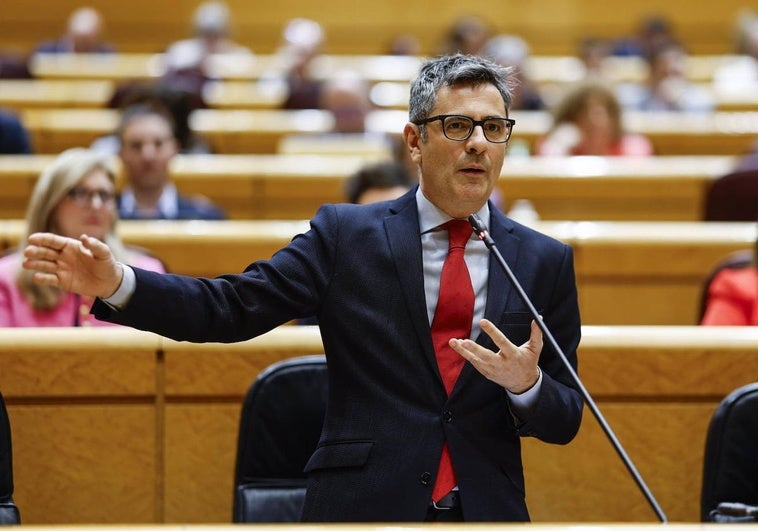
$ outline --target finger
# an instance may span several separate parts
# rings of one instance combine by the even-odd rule
[[[99,259],[107,259],[110,255],[110,250],[108,246],[97,238],[92,237],[85,235],[80,236],[80,241],[85,249],[89,251],[94,258]]]
[[[35,272],[33,275],[33,279],[35,283],[43,285],[55,286],[59,286],[59,280],[56,274],[49,273]]]
[[[511,352],[515,351],[517,347],[490,321],[487,319],[482,319],[480,322],[480,326],[484,332],[488,335],[499,349],[504,352]]]
[[[37,260],[44,260],[51,261],[56,260],[60,253],[48,247],[44,247],[35,245],[29,245],[25,247],[23,254],[25,258]]]
[[[449,341],[450,347],[467,360],[473,363],[475,361],[479,358],[475,350],[479,345],[470,340],[463,340],[454,338]]]
[[[539,354],[543,347],[543,337],[542,332],[539,326],[535,320],[531,320],[531,331],[529,340],[524,345],[530,350]]]
[[[22,267],[29,270],[42,272],[43,273],[55,273],[58,269],[58,265],[53,261],[47,260],[41,259],[43,260],[31,259],[27,258],[22,261]]]
[[[62,250],[71,239],[56,234],[43,232],[39,233],[34,233],[29,236],[28,241],[32,245],[51,248],[58,251]]]

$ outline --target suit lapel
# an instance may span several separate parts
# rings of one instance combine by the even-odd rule
[[[428,319],[424,286],[422,255],[419,227],[418,210],[416,205],[415,190],[400,198],[392,204],[391,213],[384,221],[389,245],[394,259],[397,274],[399,278],[407,307],[420,344],[426,359],[434,373],[438,375],[440,386],[444,390],[437,366]]]

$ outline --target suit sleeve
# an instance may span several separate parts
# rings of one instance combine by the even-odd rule
[[[582,397],[568,369],[554,349],[545,341],[539,362],[543,373],[543,379],[539,397],[532,411],[517,428],[522,436],[533,436],[550,443],[565,444],[571,441],[577,433],[581,423],[583,403]],[[573,370],[577,372],[578,364],[576,351],[580,341],[581,330],[573,261],[573,252],[569,246],[564,246],[564,252],[558,274],[553,289],[550,303],[543,312],[543,320],[561,348]]]
[[[134,267],[137,287],[127,306],[119,312],[101,301],[96,301],[92,311],[98,319],[146,330],[177,340],[196,342],[232,342],[245,340],[266,332],[290,320],[314,315],[331,276],[331,262],[335,245],[336,217],[333,207],[324,206],[314,218],[310,230],[297,236],[285,247],[274,254],[270,260],[253,262],[240,274],[230,274],[211,279],[156,273]]]

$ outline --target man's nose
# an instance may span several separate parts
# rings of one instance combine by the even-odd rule
[[[474,126],[471,134],[467,140],[466,138],[466,151],[473,153],[481,153],[486,149],[488,142],[484,134],[483,126],[478,124]]]

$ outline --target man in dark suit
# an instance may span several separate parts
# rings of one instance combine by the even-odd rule
[[[190,197],[181,195],[171,180],[170,173],[170,163],[180,150],[174,131],[173,121],[167,109],[146,103],[139,103],[127,107],[122,113],[117,132],[119,143],[118,154],[123,167],[127,182],[118,202],[120,219],[195,219],[220,220],[226,217],[222,209],[212,203],[208,198],[201,196]]]
[[[549,346],[543,347],[539,328],[487,249],[459,221],[465,249],[467,296],[473,307],[464,333],[434,342],[437,314],[458,310],[458,302],[446,303],[451,285],[443,279],[448,255],[448,230],[440,225],[476,213],[489,222],[491,234],[573,366],[581,334],[572,253],[570,247],[506,218],[487,201],[499,176],[513,123],[507,119],[507,70],[477,57],[457,55],[426,62],[411,89],[410,120],[402,133],[413,160],[419,167],[420,185],[396,200],[365,205],[324,205],[315,216],[309,229],[268,260],[251,264],[243,274],[204,279],[154,274],[115,263],[107,247],[91,238],[68,240],[49,234],[32,235],[24,266],[37,271],[36,281],[100,296],[93,309],[98,318],[146,329],[178,340],[233,342],[259,335],[293,318],[317,315],[328,362],[330,381],[328,410],[320,442],[306,468],[310,478],[302,517],[307,521],[528,521],[519,437],[532,436],[551,443],[568,443],[575,435],[581,422],[582,400],[563,364]],[[461,364],[460,375],[451,381],[438,364],[438,352],[448,347]],[[449,485],[437,494],[436,482],[447,477]],[[448,449],[453,471],[441,464]]]

